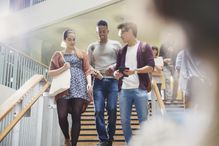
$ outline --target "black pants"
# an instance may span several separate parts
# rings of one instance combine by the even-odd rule
[[[61,98],[57,100],[57,108],[59,124],[62,131],[64,135],[65,139],[70,139],[69,132],[69,127],[68,118],[67,120],[68,113],[70,113],[72,118],[72,123],[71,138],[72,146],[76,146],[77,144],[78,138],[80,133],[81,123],[81,117],[84,100],[84,99],[77,98],[69,99],[65,99]]]

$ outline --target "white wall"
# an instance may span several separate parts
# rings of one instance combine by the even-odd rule
[[[15,13],[11,14],[7,17],[3,18],[0,19],[0,41],[8,38],[15,37],[21,34],[25,33],[29,31],[38,29],[45,26],[56,23],[61,21],[90,11],[110,4],[120,0],[47,0],[45,1],[40,3],[29,8],[24,9]]]
[[[9,12],[9,0],[0,0],[0,18],[8,14]]]

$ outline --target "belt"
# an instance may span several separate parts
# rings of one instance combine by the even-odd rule
[[[101,75],[105,78],[114,78],[113,74],[105,73],[106,72],[101,72]]]

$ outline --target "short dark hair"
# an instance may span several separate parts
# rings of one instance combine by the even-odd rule
[[[137,37],[137,25],[135,23],[129,22],[127,23],[125,23],[119,24],[117,28],[119,29],[123,29],[124,28],[127,32],[130,28],[132,31],[134,36]]]
[[[108,25],[106,21],[104,20],[100,20],[97,22],[97,26],[104,26],[108,27]]]

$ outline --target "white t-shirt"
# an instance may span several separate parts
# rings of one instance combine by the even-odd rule
[[[131,70],[133,70],[137,69],[137,50],[140,43],[140,41],[137,41],[137,42],[134,46],[130,47],[127,48],[127,50],[125,62],[125,67],[127,67]],[[123,80],[122,89],[132,89],[139,88],[139,79],[137,74],[132,74],[134,75],[129,75],[128,77],[124,77]]]
[[[158,57],[154,58],[155,65],[158,66],[163,67],[164,63],[163,61],[163,57]],[[157,82],[155,83],[162,83],[161,77],[157,76],[152,76],[153,80]]]

